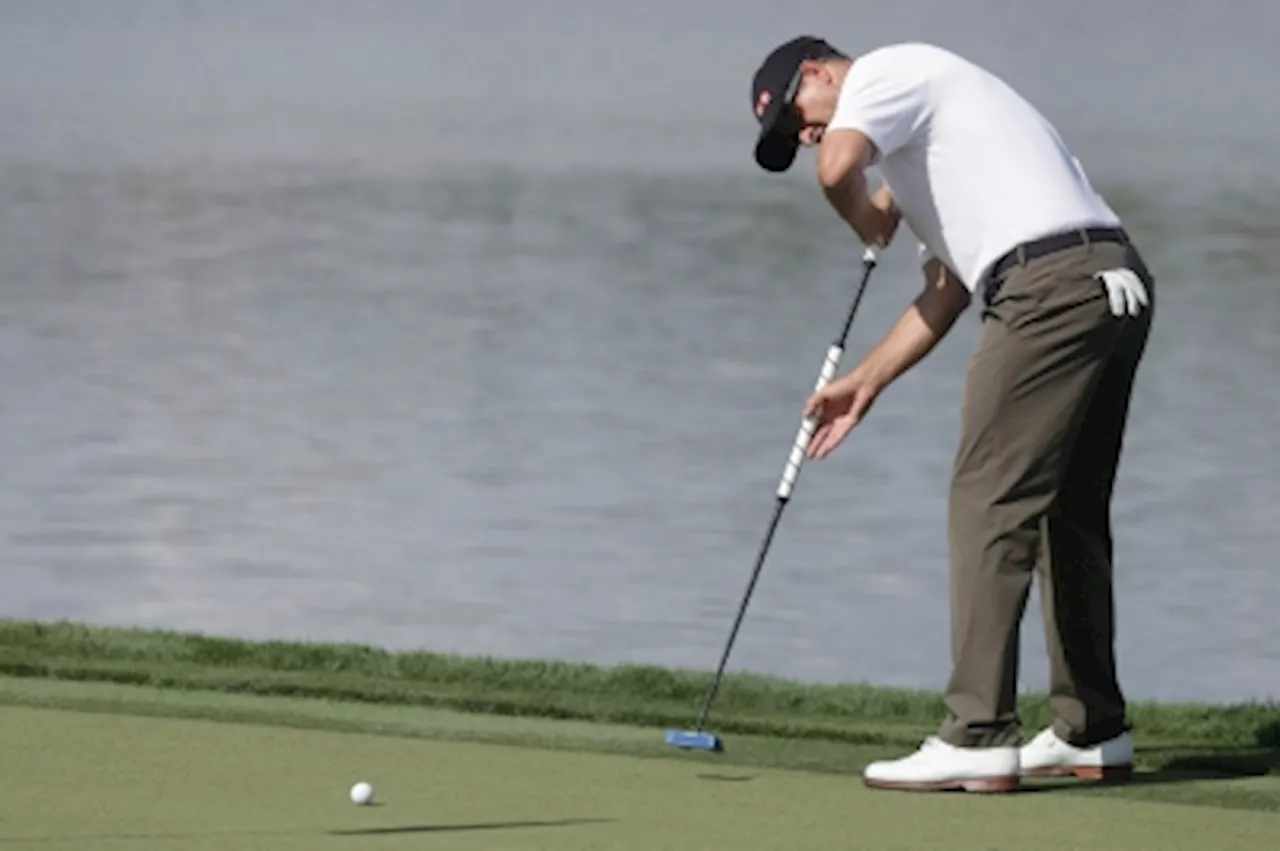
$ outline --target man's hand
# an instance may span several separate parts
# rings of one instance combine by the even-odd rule
[[[812,394],[805,405],[804,416],[817,418],[815,430],[806,451],[807,458],[823,458],[836,448],[865,415],[882,389],[878,382],[869,377],[861,369],[855,369],[844,377],[829,383]]]
[[[865,221],[861,230],[854,226],[865,244],[885,247],[890,244],[901,221],[901,214],[894,201],[889,186],[885,184],[867,200],[867,209],[860,212]]]
[[[923,269],[925,281],[924,289],[880,343],[847,375],[822,387],[811,395],[804,408],[805,417],[816,417],[815,430],[805,454],[811,458],[822,458],[830,454],[863,419],[882,390],[926,356],[950,329],[959,315],[970,304],[970,294],[961,281],[937,259],[931,259]]]
[[[900,223],[901,215],[891,203],[878,202],[876,197],[868,198],[864,197],[854,202],[852,213],[847,219],[864,244],[870,246],[887,247],[891,242]]]
[[[862,189],[862,180],[850,181],[824,189],[828,200],[843,219],[852,227],[864,244],[870,246],[887,247],[892,240],[902,217],[891,199],[885,200],[878,191],[875,197],[867,197]]]

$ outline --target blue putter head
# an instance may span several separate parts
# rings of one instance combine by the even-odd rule
[[[723,751],[723,744],[719,737],[709,733],[681,730],[668,730],[666,734],[666,743],[686,750],[700,750],[718,752]]]

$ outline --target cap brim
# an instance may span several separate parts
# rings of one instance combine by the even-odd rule
[[[784,112],[788,107],[782,98],[776,96],[760,121],[762,128],[755,147],[755,160],[760,167],[771,172],[784,172],[794,163],[799,147],[798,127],[787,126],[793,123],[784,120]]]
[[[796,135],[788,135],[772,130],[761,134],[757,142],[755,150],[755,158],[758,165],[767,171],[776,172],[786,172],[795,161],[799,147],[799,141]]]

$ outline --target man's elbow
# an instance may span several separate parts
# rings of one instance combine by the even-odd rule
[[[848,164],[819,164],[817,171],[817,179],[821,189],[829,199],[834,199],[846,197],[853,182],[854,175]]]
[[[930,260],[925,269],[926,283],[924,291],[917,300],[916,304],[926,323],[940,336],[945,334],[971,303],[972,295],[962,281],[936,258]]]
[[[829,195],[838,192],[846,186],[851,176],[851,164],[845,161],[837,162],[827,160],[818,164],[817,173],[817,179],[821,189]]]

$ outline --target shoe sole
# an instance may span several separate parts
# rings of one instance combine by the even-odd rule
[[[960,791],[989,794],[1016,793],[1020,787],[1020,779],[1016,776],[1002,776],[1000,777],[958,779],[918,782],[873,780],[864,778],[864,784],[872,788],[909,791]]]
[[[1131,779],[1133,774],[1133,765],[1119,765],[1117,766],[1056,766],[1024,770],[1021,776],[1028,777],[1074,777],[1080,780],[1092,782],[1123,782]]]

